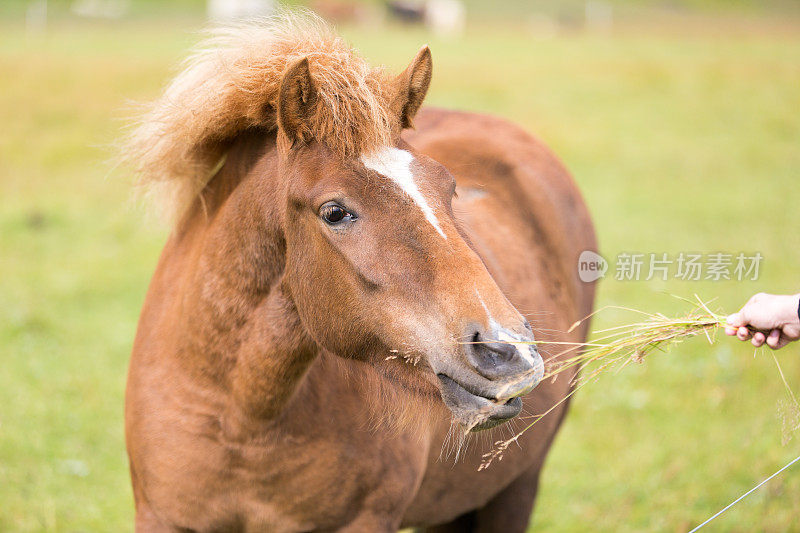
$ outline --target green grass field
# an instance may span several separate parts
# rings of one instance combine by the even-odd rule
[[[153,98],[194,38],[194,22],[139,21],[124,23],[61,22],[42,34],[27,34],[17,23],[0,23],[0,441],[0,531],[131,531],[133,510],[124,445],[122,416],[126,367],[140,305],[167,231],[131,206],[129,174],[108,164],[126,114],[126,101]],[[664,292],[717,299],[714,305],[731,312],[754,292],[800,292],[800,235],[798,231],[800,148],[800,28],[795,19],[772,19],[694,29],[631,26],[609,36],[572,32],[543,41],[533,38],[523,27],[477,26],[459,39],[445,40],[399,28],[346,30],[347,37],[373,61],[400,69],[426,41],[434,52],[435,74],[428,104],[489,112],[513,119],[545,140],[572,170],[594,214],[603,254],[612,260],[619,252],[762,252],[764,259],[759,282],[615,281],[612,272],[600,286],[599,305],[617,304],[672,314],[687,308]],[[606,375],[580,392],[546,466],[531,531],[682,531],[704,519],[800,453],[800,434],[783,447],[776,404],[786,396],[771,356],[722,337],[714,346],[699,338],[617,374]],[[800,466],[796,466],[717,520],[709,531],[788,531],[800,525]],[[800,349],[795,345],[777,353],[791,385],[800,393]],[[632,316],[610,310],[596,321],[597,328],[632,321]]]

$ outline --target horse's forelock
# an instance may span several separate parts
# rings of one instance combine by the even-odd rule
[[[213,176],[233,139],[246,130],[255,127],[270,131],[277,129],[276,112],[280,83],[286,66],[303,57],[308,58],[318,97],[316,107],[309,115],[304,126],[308,137],[324,143],[343,156],[355,156],[389,144],[397,125],[390,108],[391,85],[381,70],[372,68],[318,17],[308,12],[290,12],[256,22],[211,31],[210,35],[186,61],[183,69],[168,86],[160,98],[151,104],[134,124],[123,151],[123,158],[139,172],[141,185],[148,189],[155,185],[157,199],[174,218],[181,215]]]

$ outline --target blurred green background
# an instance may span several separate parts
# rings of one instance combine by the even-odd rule
[[[433,50],[436,70],[428,104],[492,113],[512,119],[544,139],[571,169],[593,212],[603,254],[611,260],[621,252],[761,252],[764,257],[758,282],[615,281],[612,270],[600,286],[598,306],[613,304],[672,314],[689,310],[666,293],[715,299],[714,306],[731,313],[754,292],[800,292],[800,237],[798,227],[800,152],[800,9],[797,2],[699,1],[612,1],[613,25],[601,28],[586,27],[583,2],[468,2],[465,33],[447,37],[373,18],[367,23],[342,22],[341,31],[371,60],[400,70],[425,41]],[[0,426],[0,531],[131,531],[133,510],[124,445],[122,416],[126,367],[140,307],[168,228],[148,220],[130,199],[132,176],[113,165],[114,145],[130,111],[129,101],[155,98],[204,24],[203,1],[133,1],[126,16],[117,20],[77,17],[66,0],[49,2],[47,23],[30,25],[29,1],[5,0],[0,5]],[[700,522],[800,453],[800,434],[784,445],[777,404],[787,396],[770,355],[723,337],[713,345],[700,338],[585,387],[578,395],[546,466],[531,531],[683,531]],[[794,467],[722,516],[709,531],[787,531],[800,529],[800,467]],[[792,346],[777,353],[790,384],[800,392],[800,348]],[[594,324],[598,328],[634,320],[622,312],[605,311]],[[366,7],[381,13],[376,1]]]

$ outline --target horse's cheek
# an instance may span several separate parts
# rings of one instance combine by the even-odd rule
[[[347,357],[357,357],[363,340],[356,325],[361,321],[355,311],[359,308],[357,296],[345,275],[335,263],[326,265],[321,261],[303,260],[310,255],[302,253],[287,265],[287,279],[294,302],[304,326],[312,338],[325,349]]]

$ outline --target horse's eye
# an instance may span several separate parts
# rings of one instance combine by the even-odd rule
[[[343,207],[333,202],[329,202],[320,207],[320,215],[327,224],[332,225],[338,225],[350,221],[355,220],[357,217],[343,208]]]

